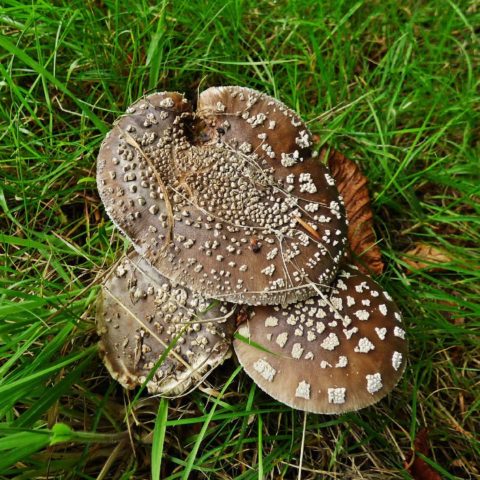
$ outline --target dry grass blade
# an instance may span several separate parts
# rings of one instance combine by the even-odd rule
[[[316,240],[321,241],[321,237],[317,231],[307,222],[305,221],[300,217],[294,217],[295,220],[299,223],[300,223],[303,228],[316,239]]]
[[[126,142],[137,150],[145,160],[152,170],[156,181],[162,192],[164,198],[165,206],[167,210],[167,216],[168,228],[165,240],[164,241],[164,246],[162,250],[165,250],[171,242],[174,225],[174,216],[173,209],[167,189],[158,172],[155,166],[132,136],[127,133],[129,132],[124,132]]]
[[[423,243],[417,243],[414,247],[408,250],[405,254],[406,258],[403,260],[408,266],[408,271],[425,269],[434,270],[442,269],[442,264],[449,263],[453,260],[444,250],[434,246]]]
[[[356,164],[337,151],[331,150],[327,153],[324,149],[321,153],[322,158],[328,154],[328,165],[335,180],[339,192],[343,197],[349,223],[348,232],[348,238],[354,261],[362,272],[378,274],[382,273],[384,266],[380,249],[377,244],[373,227],[373,215],[370,206],[370,198],[367,186],[367,179]]]

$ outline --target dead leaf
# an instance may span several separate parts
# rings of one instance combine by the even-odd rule
[[[236,316],[236,325],[237,327],[248,320],[249,316],[246,307],[242,306],[241,306]]]
[[[331,150],[321,150],[321,158],[328,154],[328,165],[336,183],[339,192],[343,197],[349,223],[348,230],[348,236],[350,248],[354,255],[354,262],[363,273],[381,274],[384,267],[380,249],[377,244],[373,224],[373,215],[370,205],[370,198],[367,185],[367,180],[356,164],[337,151]]]
[[[440,476],[428,463],[415,454],[419,453],[427,457],[430,449],[429,445],[428,430],[425,428],[421,428],[418,432],[415,439],[413,450],[407,454],[406,458],[405,467],[412,477],[416,480],[442,480]]]
[[[452,258],[442,249],[434,246],[423,243],[417,243],[414,247],[405,253],[405,257],[410,257],[408,258],[404,258],[404,262],[412,268],[409,271],[422,269],[439,270],[443,267],[439,265],[451,262]],[[415,258],[409,258],[414,256]]]

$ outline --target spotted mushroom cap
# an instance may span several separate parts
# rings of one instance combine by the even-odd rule
[[[213,298],[251,305],[289,303],[311,296],[314,292],[311,284],[328,285],[334,277],[344,253],[346,240],[346,224],[342,201],[325,166],[310,158],[311,134],[299,117],[273,98],[247,89],[233,87],[225,89],[208,90],[200,96],[198,115],[192,113],[190,105],[179,93],[156,93],[136,102],[115,125],[101,146],[98,158],[97,178],[99,191],[107,212],[116,224],[132,241],[137,251],[162,274],[173,281]],[[217,119],[223,126],[224,136],[217,133]],[[213,100],[218,115],[213,115],[209,105]],[[210,93],[221,92],[219,99]],[[232,128],[225,126],[228,118]],[[202,143],[197,138],[210,139]]]
[[[316,297],[285,307],[256,307],[247,322],[241,324],[238,330],[240,336],[234,340],[234,349],[245,370],[264,391],[276,399],[294,408],[316,413],[333,414],[357,410],[376,402],[392,390],[400,378],[405,367],[407,346],[400,313],[392,299],[375,281],[352,267],[346,267],[339,274],[330,291],[323,293]]]
[[[210,87],[199,95],[197,109],[197,115],[205,121],[205,131],[209,137],[238,149],[245,154],[254,154],[254,158],[258,161],[262,168],[271,167],[288,175],[292,173],[298,176],[302,172],[309,171],[310,164],[317,164],[312,158],[312,136],[308,128],[298,115],[281,102],[263,93],[248,88],[235,86]]]
[[[174,345],[147,384],[148,393],[172,396],[180,395],[199,384],[212,370],[231,355],[231,339],[235,326],[233,305],[210,300],[183,287],[175,287],[134,252],[122,260],[110,273],[104,283],[98,300],[96,317],[98,332],[100,336],[100,354],[112,377],[128,389],[141,385],[169,345]]]

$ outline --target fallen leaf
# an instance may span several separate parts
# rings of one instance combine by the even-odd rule
[[[348,222],[348,238],[354,262],[362,272],[367,274],[371,273],[378,274],[382,273],[384,266],[381,255],[381,251],[376,242],[376,238],[373,226],[373,215],[370,205],[370,197],[367,186],[367,179],[356,164],[337,151],[324,149],[320,154],[321,159],[328,155],[327,162],[339,192],[343,196]]]
[[[416,480],[442,480],[440,476],[428,463],[415,454],[419,453],[427,457],[429,453],[429,445],[428,430],[425,428],[421,428],[418,432],[414,441],[414,449],[406,455],[405,467],[412,477]]]
[[[241,324],[247,321],[249,317],[246,309],[243,305],[239,310],[236,316],[236,325],[237,327]]]
[[[441,265],[452,261],[451,257],[442,249],[434,246],[423,243],[417,243],[413,248],[407,251],[404,255],[404,262],[412,268],[409,271],[422,269],[437,270],[441,269]]]

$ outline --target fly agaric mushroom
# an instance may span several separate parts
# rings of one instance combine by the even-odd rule
[[[248,321],[240,325],[238,332],[241,337],[234,340],[234,349],[241,364],[257,385],[272,397],[294,408],[316,413],[333,414],[357,410],[379,401],[396,385],[404,370],[407,345],[399,311],[389,295],[373,280],[352,267],[345,267],[340,273],[329,292],[321,293],[316,297],[285,307],[255,307]]]
[[[107,212],[119,228],[129,237],[135,248],[153,267],[176,284],[184,285],[209,297],[250,305],[288,303],[307,298],[315,292],[313,284],[328,285],[334,278],[345,250],[346,224],[342,202],[327,168],[311,158],[311,135],[302,120],[283,104],[264,94],[240,87],[211,88],[200,96],[198,113],[194,115],[189,104],[180,94],[167,92],[150,95],[132,105],[117,122],[102,144],[98,158],[97,180],[100,194]],[[198,143],[192,134],[202,129],[205,134],[217,134],[208,142]]]
[[[186,288],[173,286],[134,251],[119,263],[110,273],[104,282],[97,306],[97,326],[100,337],[100,353],[109,372],[123,387],[130,389],[144,383],[151,370],[156,370],[147,384],[148,393],[172,396],[181,395],[202,380],[217,366],[230,356],[232,335],[235,325],[232,305],[208,300],[199,294],[193,293]],[[171,344],[171,349],[159,365],[159,361]]]

